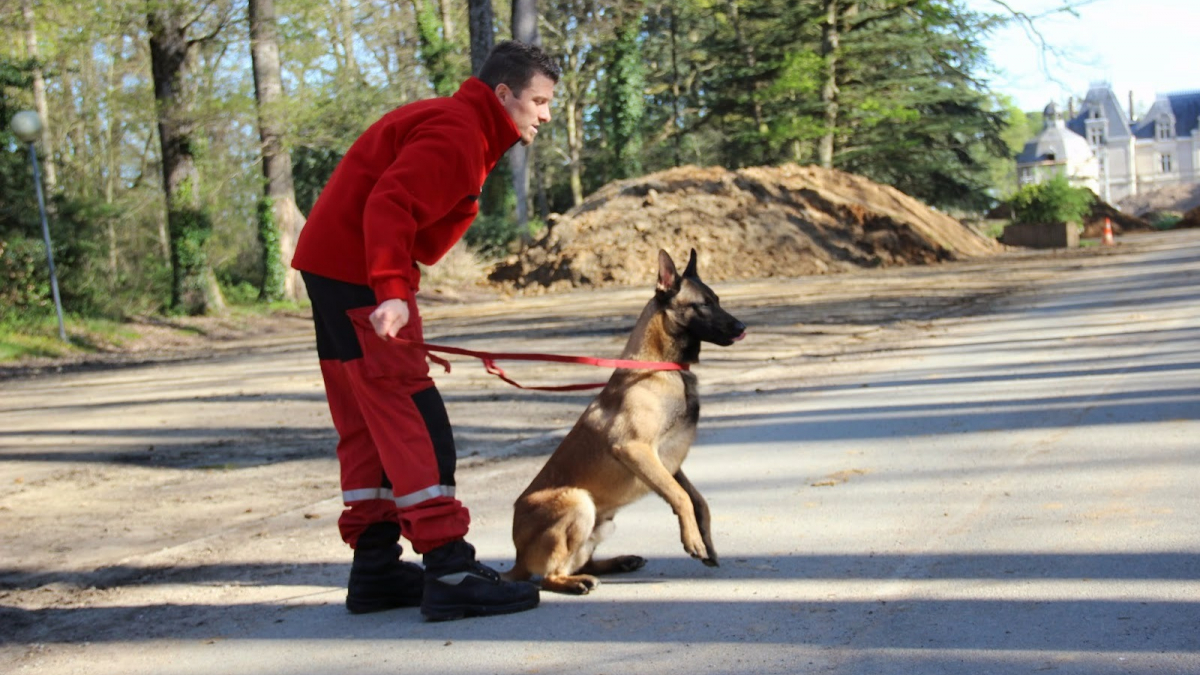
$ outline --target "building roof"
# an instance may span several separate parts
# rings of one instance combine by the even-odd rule
[[[1133,134],[1140,139],[1155,139],[1156,122],[1165,115],[1174,118],[1174,137],[1186,137],[1196,133],[1200,116],[1200,91],[1175,93],[1159,96],[1148,112],[1134,125]]]
[[[1105,83],[1092,83],[1077,115],[1067,121],[1066,127],[1078,135],[1086,136],[1086,120],[1098,116],[1108,120],[1106,138],[1111,139],[1127,138],[1130,134],[1130,119],[1109,84]]]
[[[1041,132],[1025,145],[1023,150],[1016,158],[1017,164],[1028,164],[1046,162],[1084,161],[1094,156],[1094,151],[1084,137],[1067,128],[1060,116],[1056,105],[1052,102],[1044,109],[1045,127]]]

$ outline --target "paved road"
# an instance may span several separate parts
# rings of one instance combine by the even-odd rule
[[[573,673],[593,675],[692,673],[836,673],[840,675],[1035,673],[1200,673],[1200,237],[1185,232],[1128,253],[1069,263],[1034,287],[1006,297],[985,314],[910,319],[902,330],[836,336],[839,349],[816,358],[817,348],[775,354],[767,338],[790,324],[777,321],[756,336],[754,319],[785,314],[778,303],[746,310],[753,337],[738,347],[754,358],[713,351],[697,370],[708,391],[698,443],[687,463],[688,473],[711,504],[721,567],[712,570],[684,557],[670,508],[650,498],[621,513],[607,552],[643,554],[652,560],[643,571],[610,579],[587,598],[544,595],[542,608],[522,615],[445,624],[424,624],[413,610],[350,618],[339,605],[344,564],[312,564],[289,582],[277,566],[265,566],[262,583],[220,583],[219,571],[205,571],[184,602],[164,600],[185,578],[122,596],[121,605],[30,614],[37,620],[69,617],[76,635],[91,621],[179,621],[142,639],[110,637],[69,645],[45,636],[14,663],[18,672],[223,673]],[[475,516],[472,538],[485,557],[502,565],[512,554],[507,538],[509,505],[543,460],[537,453],[477,464],[461,471],[460,488]],[[327,499],[307,508],[320,528],[281,512],[261,546],[278,559],[341,561],[329,532],[337,501]],[[186,551],[247,537],[236,528]],[[936,289],[940,271],[920,270],[896,275],[919,275]],[[752,295],[744,289],[726,295],[740,299],[750,308]],[[811,330],[816,345],[831,336]]]

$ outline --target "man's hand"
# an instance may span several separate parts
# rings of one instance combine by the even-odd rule
[[[370,320],[377,334],[380,338],[385,340],[389,337],[393,337],[409,322],[410,314],[407,301],[399,299],[389,299],[380,304],[370,315]]]

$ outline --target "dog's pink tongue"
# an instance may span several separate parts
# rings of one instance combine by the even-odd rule
[[[744,331],[743,333],[733,339],[734,342],[740,341],[746,337],[746,333]]]

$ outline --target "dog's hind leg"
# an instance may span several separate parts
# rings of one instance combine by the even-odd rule
[[[571,488],[533,493],[524,504],[519,504],[514,522],[519,522],[530,535],[524,542],[518,543],[518,567],[542,576],[542,588],[551,591],[574,594],[586,594],[599,585],[599,580],[591,575],[574,573],[587,559],[591,551],[588,544],[594,530],[596,515],[594,503],[587,491]]]
[[[578,570],[582,574],[598,575],[631,572],[641,568],[646,564],[646,560],[640,556],[632,555],[617,556],[612,558],[597,560],[592,556],[594,550],[599,543],[610,535],[616,527],[611,517],[604,520],[596,526],[586,548],[587,560]]]

